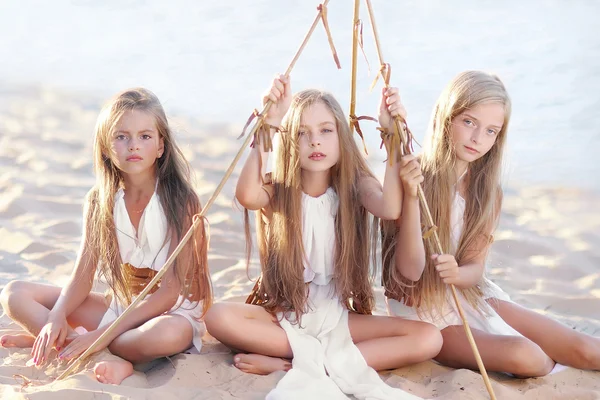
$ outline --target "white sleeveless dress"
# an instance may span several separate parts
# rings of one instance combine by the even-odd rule
[[[153,194],[143,213],[139,224],[137,234],[129,216],[125,204],[123,188],[115,195],[114,218],[120,255],[123,263],[128,263],[137,268],[150,268],[156,271],[160,270],[167,260],[170,244],[170,239],[167,235],[168,231],[168,223],[157,193]],[[173,314],[180,315],[187,319],[193,328],[193,346],[200,352],[202,345],[202,337],[205,332],[205,323],[196,319],[202,315],[203,307],[201,302],[192,302],[186,299],[179,308],[171,310],[166,314]],[[112,322],[125,310],[125,306],[118,303],[114,295],[112,301],[99,326],[102,327]],[[182,301],[180,296],[174,308]]]
[[[419,320],[433,324],[440,330],[453,325],[462,325],[461,319],[450,291],[449,291],[442,315],[435,312],[433,316],[427,315],[419,316],[416,309],[392,298],[386,298],[388,314],[412,320]],[[488,315],[483,315],[473,308],[459,291],[457,291],[460,302],[471,328],[481,330],[491,334],[520,336],[522,335],[509,325],[489,306]],[[465,200],[456,191],[451,209],[451,254],[454,254],[457,249],[464,223]],[[484,299],[492,298],[505,301],[511,301],[510,296],[494,283],[484,276],[485,284]]]
[[[440,330],[452,325],[463,325],[452,295],[449,291],[447,299],[442,316],[436,313],[434,317],[427,315],[420,317],[417,313],[416,309],[394,299],[386,298],[388,314],[412,320],[419,320],[433,324]],[[485,316],[475,310],[457,290],[458,297],[470,327],[492,334],[510,336],[523,336],[502,319],[500,315],[491,307],[488,307],[488,312]],[[453,202],[451,219],[452,231],[451,238],[452,254],[456,251],[464,223],[465,200],[456,192]],[[486,287],[484,294],[484,299],[496,299],[511,302],[510,296],[497,285],[484,276]],[[568,367],[557,363],[549,374],[560,372]]]
[[[285,330],[294,355],[292,362],[293,367],[279,382],[276,388],[268,394],[267,399],[348,399],[347,395],[352,395],[359,399],[395,399],[406,400],[418,398],[399,389],[390,387],[382,381],[377,372],[368,366],[358,348],[353,344],[348,325],[348,311],[336,297],[333,279],[335,243],[335,218],[338,207],[338,198],[334,190],[330,187],[326,193],[316,198],[311,197],[303,193],[302,203],[303,227],[302,237],[306,255],[304,274],[304,282],[309,283],[308,312],[302,316],[301,325],[290,323],[282,314],[278,314],[281,326]],[[295,321],[294,312],[288,315],[291,321]]]

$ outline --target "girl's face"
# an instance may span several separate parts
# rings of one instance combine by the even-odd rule
[[[301,123],[298,134],[299,142],[300,167],[305,170],[313,172],[327,171],[331,168],[338,162],[340,154],[339,143],[336,121],[333,114],[324,103],[319,101],[315,103],[306,109],[301,116]]]
[[[494,102],[477,105],[456,116],[451,123],[451,134],[456,156],[459,160],[469,163],[477,160],[485,155],[493,146],[504,122],[505,112],[503,104]]]
[[[154,164],[157,158],[161,157],[164,150],[164,142],[157,131],[154,115],[136,109],[128,111],[121,117],[111,138],[111,159],[118,169],[124,173],[130,175],[136,175],[147,172]]]

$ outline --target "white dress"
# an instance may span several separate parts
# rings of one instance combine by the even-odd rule
[[[123,263],[128,263],[137,268],[150,268],[156,271],[160,270],[167,260],[171,237],[167,237],[168,223],[157,193],[153,194],[143,213],[139,224],[137,234],[129,216],[125,204],[123,188],[115,195],[114,218],[120,255]],[[193,328],[193,346],[200,352],[202,345],[201,337],[205,334],[205,323],[196,319],[202,315],[203,307],[201,302],[192,302],[186,298],[179,308],[174,309],[166,313],[180,315],[187,319]],[[99,326],[102,327],[112,322],[125,310],[125,306],[117,302],[116,295],[113,299]],[[182,301],[180,296],[174,308]]]
[[[443,313],[443,317],[436,313],[434,317],[428,315],[418,316],[416,309],[394,299],[386,298],[388,314],[412,320],[419,320],[433,324],[440,330],[450,326],[463,324],[451,293],[449,291]],[[488,307],[487,315],[483,315],[475,310],[457,290],[458,297],[470,327],[492,334],[510,336],[523,336],[502,319],[500,315],[491,307]],[[452,225],[451,248],[452,253],[456,252],[464,224],[465,200],[456,191],[452,206],[451,225]],[[484,299],[496,299],[511,302],[510,296],[497,285],[484,276],[485,286]],[[563,365],[557,363],[550,374],[559,372],[567,368]]]
[[[463,324],[449,289],[447,299],[442,315],[434,311],[433,316],[426,313],[419,317],[416,308],[406,305],[402,302],[391,298],[386,298],[388,314],[412,320],[421,320],[432,324],[441,330],[449,326]],[[477,329],[492,334],[521,336],[521,334],[505,322],[492,308],[488,307],[487,315],[483,315],[473,308],[458,290],[457,294],[466,317],[471,328]],[[454,254],[457,249],[464,223],[465,201],[456,190],[451,210],[451,254]],[[509,295],[498,286],[484,276],[485,284],[484,299],[492,298],[505,301],[511,301]]]
[[[304,274],[304,281],[309,283],[308,312],[302,316],[301,325],[290,323],[282,314],[278,314],[281,326],[285,331],[294,355],[292,362],[293,367],[279,382],[276,388],[269,393],[266,399],[348,399],[347,395],[352,395],[359,399],[419,399],[399,389],[390,387],[382,381],[377,372],[368,366],[358,348],[353,344],[348,325],[348,311],[337,298],[332,280],[333,274],[335,243],[335,217],[338,207],[337,193],[330,187],[322,196],[314,198],[304,194],[302,199],[303,227],[302,237],[306,255]],[[295,313],[289,313],[290,320],[295,321]]]

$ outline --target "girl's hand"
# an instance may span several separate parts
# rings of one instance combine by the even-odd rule
[[[96,330],[77,336],[63,351],[59,353],[58,358],[61,360],[70,360],[78,357],[84,352],[101,336],[105,329],[96,329]],[[107,336],[94,350],[95,353],[104,349],[110,344],[111,340]]]
[[[280,126],[283,119],[290,106],[292,98],[290,80],[290,78],[283,75],[277,75],[274,79],[270,88],[263,96],[263,105],[265,105],[269,100],[273,102],[265,117],[265,123],[275,126]]]
[[[401,102],[398,88],[391,87],[385,88],[382,89],[382,95],[378,115],[380,126],[383,128],[392,129],[393,117],[400,116],[404,119],[406,119],[407,114],[405,109]]]
[[[39,366],[45,362],[53,346],[60,352],[69,331],[69,326],[64,313],[55,314],[50,311],[46,325],[42,329],[36,338],[31,353],[34,363]]]
[[[417,192],[419,184],[423,182],[424,178],[421,171],[419,162],[414,155],[409,154],[402,157],[400,161],[400,166],[399,173],[401,181],[402,182],[405,194],[413,197],[417,197]]]
[[[444,254],[440,255],[435,254],[432,255],[432,259],[436,265],[435,267],[444,283],[449,284],[459,284],[459,267],[453,255],[448,254]]]

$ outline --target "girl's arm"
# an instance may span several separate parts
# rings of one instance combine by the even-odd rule
[[[379,218],[386,220],[395,220],[399,218],[402,208],[402,188],[398,173],[399,169],[398,162],[391,164],[386,161],[386,169],[384,178],[383,187],[375,178],[368,176],[362,177],[359,182],[359,190],[361,203],[370,213]],[[406,112],[400,101],[400,97],[397,88],[383,88],[382,93],[379,110],[379,122],[382,127],[386,127],[389,130],[394,129],[393,125],[395,116],[400,116],[405,119],[406,117]]]
[[[91,246],[90,239],[90,230],[89,221],[91,209],[91,204],[92,191],[87,196],[84,204],[82,240],[73,272],[67,284],[62,290],[55,304],[48,314],[46,323],[42,328],[36,338],[31,351],[35,364],[40,365],[47,359],[53,347],[61,349],[70,331],[66,318],[78,307],[82,304],[89,294],[92,288],[94,276],[98,261],[98,251]]]
[[[264,179],[268,158],[268,153],[263,150],[262,144],[253,147],[249,157],[248,157],[240,175],[236,188],[236,197],[240,204],[244,207],[251,210],[256,210],[268,207],[272,193],[272,188],[264,184]],[[279,127],[291,103],[291,92],[290,79],[282,75],[280,75],[273,80],[273,84],[267,93],[263,96],[263,104],[266,104],[270,99],[273,103],[265,117],[265,123],[275,127]],[[270,134],[275,135],[275,129],[270,127]]]
[[[422,275],[425,265],[425,252],[421,229],[419,200],[417,194],[418,185],[423,181],[419,163],[413,154],[402,157],[400,164],[400,176],[403,186],[403,197],[402,215],[396,222],[396,229],[395,264],[398,272],[406,278],[412,281],[418,281]]]
[[[448,254],[438,255],[432,255],[432,258],[436,264],[436,268],[443,281],[448,284],[453,284],[460,288],[469,288],[478,284],[482,279],[485,269],[485,261],[492,243],[491,237],[499,218],[502,201],[502,193],[499,188],[499,194],[496,201],[495,214],[488,225],[485,230],[486,234],[480,236],[466,251],[467,254],[474,254],[459,267],[453,255]]]
[[[376,217],[386,220],[396,220],[400,215],[402,204],[402,191],[399,183],[398,174],[398,163],[394,163],[391,167],[387,161],[383,185],[375,178],[370,176],[365,176],[360,178],[358,187],[361,204],[368,211]]]
[[[484,269],[485,256],[489,247],[489,243],[481,252],[481,256],[475,258],[464,264],[459,266],[454,256],[450,254],[432,255],[432,259],[436,264],[436,269],[445,284],[452,284],[460,288],[469,288],[474,286],[479,283],[483,275]]]
[[[256,210],[266,208],[269,204],[272,188],[264,183],[269,152],[264,152],[262,143],[253,147],[244,165],[238,180],[235,194],[238,201],[244,208],[251,210]],[[275,133],[271,128],[271,136]]]
[[[83,234],[82,240],[75,265],[75,267],[67,284],[62,290],[54,306],[50,312],[50,315],[67,317],[78,307],[82,304],[91,291],[98,260],[98,254],[97,249],[93,249],[90,243],[90,228],[88,220],[90,216],[90,194],[88,194],[84,207]]]

